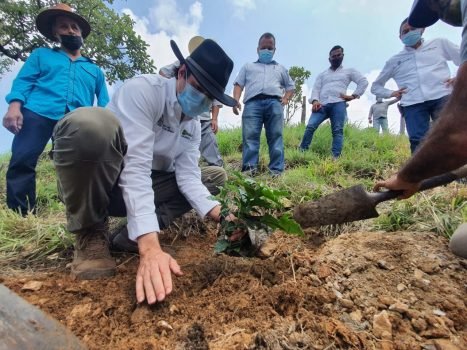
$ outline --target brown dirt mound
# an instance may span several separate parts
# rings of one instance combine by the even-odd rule
[[[95,281],[72,281],[65,272],[54,271],[46,274],[6,276],[2,278],[4,284],[63,323],[92,349],[288,349],[467,349],[467,269],[467,262],[448,253],[445,238],[428,233],[388,233],[368,232],[345,234],[328,241],[320,247],[315,246],[316,239],[303,240],[278,233],[268,243],[269,257],[250,259],[213,255],[214,233],[210,232],[207,236],[193,235],[171,247],[185,274],[177,279],[174,292],[163,302],[151,307],[135,304],[134,277],[138,258],[119,257],[122,262],[117,277]],[[42,281],[42,287],[36,291],[21,291],[24,284],[31,281]]]

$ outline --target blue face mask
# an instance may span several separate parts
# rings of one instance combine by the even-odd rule
[[[212,104],[212,100],[211,100],[205,95],[201,92],[196,89],[190,84],[187,81],[184,89],[178,94],[177,99],[182,109],[182,111],[187,117],[194,118],[204,113],[209,111]]]
[[[411,47],[412,46],[416,45],[420,40],[422,36],[422,30],[420,29],[414,29],[401,36],[401,40],[405,46]]]
[[[259,58],[259,62],[263,63],[267,63],[266,64],[271,62],[274,54],[274,50],[264,49],[260,49],[258,53]]]

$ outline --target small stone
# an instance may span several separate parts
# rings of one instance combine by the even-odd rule
[[[333,289],[334,294],[335,294],[338,299],[342,299],[343,297],[342,293],[335,289]]]
[[[439,263],[440,262],[432,261],[430,262],[425,262],[418,265],[418,268],[424,272],[428,274],[433,274],[439,271],[440,270]]]
[[[151,319],[152,315],[152,313],[148,306],[144,305],[140,305],[142,306],[137,306],[135,310],[133,312],[130,318],[131,324],[143,323],[144,322]]]
[[[362,318],[362,314],[360,310],[356,310],[356,311],[351,312],[349,315],[352,320],[356,322],[361,322]]]
[[[353,300],[352,302],[351,300],[342,298],[342,299],[339,300],[340,304],[344,307],[348,309],[352,309],[354,306]]]
[[[377,266],[382,269],[387,270],[394,270],[394,267],[393,266],[388,264],[385,260],[380,260],[377,262]]]
[[[161,321],[158,321],[156,327],[157,325],[157,330],[160,334],[161,333],[164,331],[166,332],[173,331],[173,327],[167,322],[163,320],[159,320]]]
[[[272,256],[277,249],[278,248],[276,243],[271,240],[266,240],[260,247],[258,253],[259,257],[263,258],[267,258]]]
[[[332,274],[332,272],[331,268],[327,265],[324,264],[319,266],[317,271],[317,275],[320,279],[324,279]]]
[[[407,288],[404,284],[401,283],[397,285],[397,290],[398,292],[402,292],[403,291]]]
[[[424,272],[418,269],[415,269],[414,272],[414,277],[418,280],[419,280],[423,279],[424,275]]]
[[[351,270],[347,268],[347,269],[344,270],[343,273],[344,276],[348,277],[352,274]]]
[[[42,288],[43,284],[43,282],[37,281],[30,281],[26,283],[25,283],[21,289],[23,291],[38,291]]]
[[[427,329],[427,322],[422,318],[416,318],[418,319],[413,319],[412,318],[411,323],[413,327],[417,332],[421,332]]]
[[[409,310],[408,305],[405,304],[401,302],[396,302],[396,303],[389,306],[389,310],[394,311],[399,313],[404,314]]]
[[[446,313],[439,309],[435,309],[434,311],[433,309],[433,314],[437,316],[446,316]]]
[[[406,313],[409,318],[412,319],[416,319],[422,317],[422,313],[417,310],[411,309],[409,309]]]
[[[172,304],[171,306],[170,304],[169,311],[172,314],[176,314],[180,313],[180,311],[178,307],[174,304]]]
[[[450,340],[444,339],[435,339],[434,342],[434,344],[436,348],[436,350],[460,350],[460,348],[453,344]]]
[[[392,338],[392,325],[389,319],[388,313],[385,310],[380,313],[373,316],[373,333],[376,337],[387,340],[391,340]]]
[[[394,298],[391,297],[386,295],[382,295],[378,297],[378,301],[387,306],[394,304],[395,302]]]

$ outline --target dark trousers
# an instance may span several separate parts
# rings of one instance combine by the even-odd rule
[[[51,136],[57,121],[39,115],[25,108],[22,109],[23,119],[23,126],[19,133],[15,135],[12,145],[12,155],[6,175],[7,193],[7,205],[10,209],[17,210],[23,215],[35,210],[36,198],[36,166],[39,158]]]

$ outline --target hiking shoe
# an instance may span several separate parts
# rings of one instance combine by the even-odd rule
[[[111,242],[111,247],[112,251],[128,252],[137,254],[139,253],[138,244],[130,239],[129,239],[127,227],[125,225],[121,230],[117,231],[117,233],[112,237]]]
[[[116,275],[116,265],[115,261],[110,254],[108,236],[108,226],[106,221],[105,223],[97,225],[90,229],[85,230],[76,234],[76,241],[73,260],[71,267],[71,275],[79,279],[86,280],[98,279],[104,277],[110,277]]]

